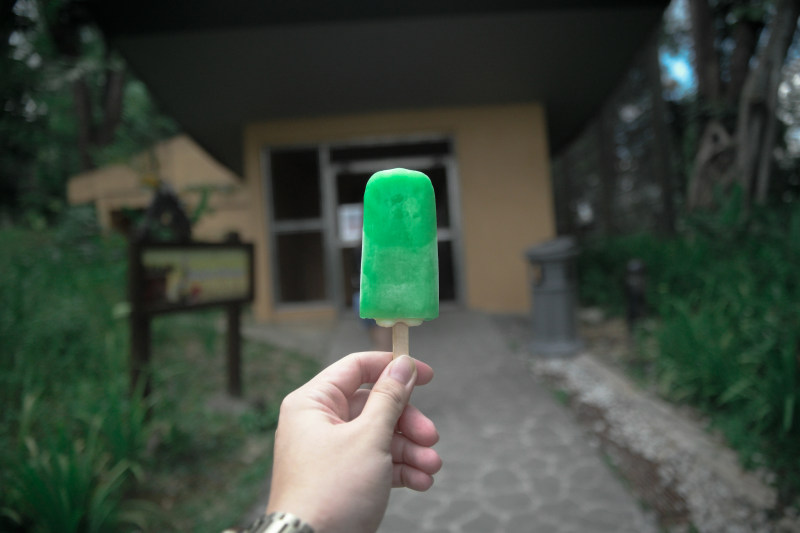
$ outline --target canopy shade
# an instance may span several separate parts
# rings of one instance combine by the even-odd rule
[[[575,135],[605,99],[660,19],[667,1],[604,1],[416,0],[394,5],[373,0],[272,2],[195,0],[118,2],[88,0],[88,5],[111,43],[124,55],[135,72],[148,86],[164,111],[176,119],[206,150],[237,173],[242,173],[242,131],[245,124],[262,120],[383,111],[539,101],[546,107],[551,150],[556,151]]]

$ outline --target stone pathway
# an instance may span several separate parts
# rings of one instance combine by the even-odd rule
[[[461,533],[540,532],[657,532],[653,517],[645,513],[616,477],[569,412],[550,392],[532,378],[522,353],[508,342],[490,317],[465,311],[444,311],[439,319],[411,329],[411,354],[432,365],[437,375],[431,384],[416,391],[412,401],[435,421],[442,437],[437,449],[445,462],[433,488],[425,493],[394,489],[380,533],[437,532]],[[332,336],[329,361],[351,352],[368,349],[367,335],[355,319],[341,318]]]

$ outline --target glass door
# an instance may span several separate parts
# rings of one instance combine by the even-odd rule
[[[380,170],[401,167],[423,172],[431,179],[436,199],[437,229],[441,302],[456,302],[460,296],[459,277],[460,256],[455,167],[449,139],[386,140],[378,142],[264,149],[264,159],[266,200],[270,214],[270,237],[274,303],[277,307],[328,304],[333,304],[340,308],[352,308],[360,279],[361,219],[364,189],[371,175]]]
[[[360,217],[365,186],[371,175],[380,170],[400,167],[423,172],[430,178],[433,185],[436,202],[438,250],[439,256],[440,302],[452,302],[457,299],[456,246],[454,237],[457,233],[453,228],[454,218],[452,214],[452,161],[450,157],[408,157],[379,160],[366,160],[330,162],[330,174],[335,192],[333,210],[337,212],[335,236],[337,236],[331,260],[338,267],[334,275],[337,280],[337,300],[343,307],[351,307],[358,288],[360,273],[360,231],[354,233],[342,224],[348,224],[348,214]],[[355,236],[359,238],[342,238]]]
[[[273,267],[273,291],[275,303],[279,305],[318,303],[330,300],[326,272],[325,231],[319,151],[317,147],[303,148],[273,149],[265,152],[265,166],[268,172],[267,202],[270,207]]]

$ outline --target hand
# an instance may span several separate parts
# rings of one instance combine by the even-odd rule
[[[287,396],[282,402],[276,434],[272,486],[267,512],[289,512],[309,523],[317,533],[359,533],[376,531],[386,509],[391,487],[405,487],[424,492],[433,484],[433,476],[442,466],[441,458],[431,447],[438,441],[438,434],[432,421],[408,403],[414,386],[427,384],[433,378],[433,370],[426,364],[402,355],[393,361],[390,352],[363,352],[349,355],[328,367],[303,386]],[[375,383],[371,390],[358,388],[368,383]]]

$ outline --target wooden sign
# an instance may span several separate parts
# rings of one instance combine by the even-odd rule
[[[137,300],[133,303],[143,312],[153,314],[188,310],[205,307],[247,303],[253,301],[253,244],[235,243],[209,243],[191,242],[182,244],[159,243],[139,244],[130,266],[138,271],[134,277],[134,283],[138,286],[130,295]]]
[[[211,307],[222,307],[227,311],[227,393],[237,397],[242,396],[240,322],[241,306],[254,300],[254,277],[253,244],[234,241],[219,243],[193,242],[166,243],[133,241],[129,243],[129,297],[131,304],[131,390],[136,391],[140,381],[144,377],[143,395],[148,396],[151,386],[148,368],[151,355],[151,316],[164,313],[189,311]]]

